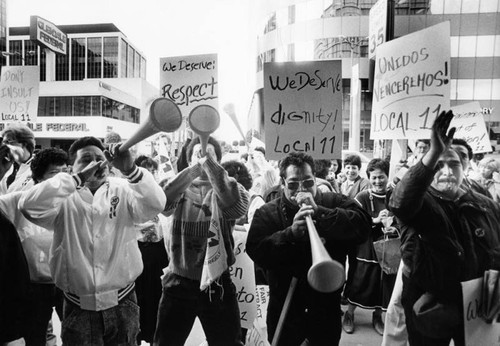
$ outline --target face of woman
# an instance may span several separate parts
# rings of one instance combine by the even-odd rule
[[[370,176],[369,178],[370,182],[372,185],[372,190],[377,193],[385,193],[387,189],[388,180],[388,176],[382,170],[378,168],[370,172]]]
[[[481,174],[484,179],[490,179],[492,178],[493,170],[492,168],[486,165],[481,165],[479,168]]]

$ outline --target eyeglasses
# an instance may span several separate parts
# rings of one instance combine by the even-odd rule
[[[305,179],[307,180],[295,181],[288,181],[288,183],[285,179],[286,187],[290,190],[298,190],[301,185],[303,189],[308,189],[314,186],[315,184],[315,180],[313,179]]]

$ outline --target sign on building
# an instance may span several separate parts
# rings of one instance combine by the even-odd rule
[[[430,130],[435,118],[441,111],[449,109],[450,105],[450,22],[444,22],[428,28],[385,43],[378,47],[376,56],[371,125],[371,139],[409,139],[430,138]]]
[[[316,159],[329,159],[335,157],[341,157],[342,135],[342,90],[341,61],[310,61],[306,62],[268,63],[264,64],[264,121],[266,152],[266,159],[280,159],[291,152],[302,152],[312,156]]]
[[[43,46],[57,53],[61,54],[66,55],[67,51],[67,35],[62,31],[54,24],[38,16],[30,16],[30,39],[36,41]]]

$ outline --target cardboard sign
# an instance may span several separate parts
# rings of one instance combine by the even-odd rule
[[[483,278],[479,278],[462,283],[464,318],[465,340],[465,345],[481,345],[500,346],[500,321],[497,319],[490,324],[486,323],[482,316],[481,297],[481,293],[483,285]]]
[[[254,321],[252,328],[248,330],[246,338],[245,346],[269,346],[269,343],[267,339],[267,327],[266,323],[267,313],[267,308],[269,300],[269,287],[266,285],[257,285],[256,289],[256,293],[257,315]]]
[[[30,122],[36,122],[37,118],[39,93],[40,73],[39,66],[2,66],[0,78],[0,123],[21,122],[25,123]]]
[[[386,42],[387,22],[388,0],[378,0],[372,7],[369,12],[369,58],[371,59],[375,57],[376,53],[376,48],[383,43]]]
[[[264,119],[266,154],[267,159],[280,159],[291,152],[303,152],[317,159],[327,159],[341,156],[342,136],[342,90],[341,61],[319,61],[276,63],[265,63],[264,68]]]
[[[257,310],[257,306],[255,300],[255,275],[253,262],[247,254],[246,251],[246,241],[248,233],[240,231],[233,232],[235,244],[234,251],[236,260],[234,264],[229,268],[233,283],[236,287],[238,304],[239,305],[241,326],[248,329],[252,328],[253,322],[256,316]]]
[[[472,102],[470,103],[453,107],[452,110],[454,114],[454,117],[449,127],[456,127],[454,138],[460,138],[465,139],[475,153],[491,152],[492,149],[485,123],[483,113],[482,114],[483,109],[480,107],[479,102]]]
[[[430,130],[435,118],[441,111],[449,109],[450,101],[450,22],[444,22],[428,28],[385,43],[378,47],[375,68],[375,77],[373,89],[373,103],[371,125],[371,139],[409,139],[430,138]]]
[[[160,88],[161,96],[169,99],[176,103],[181,110],[183,117],[187,117],[192,109],[201,104],[206,104],[218,109],[218,63],[216,54],[209,54],[205,55],[200,55],[160,58]]]

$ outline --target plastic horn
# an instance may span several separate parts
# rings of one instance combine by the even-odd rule
[[[341,288],[345,281],[345,268],[339,263],[331,258],[323,244],[318,234],[310,214],[305,217],[311,245],[312,259],[313,264],[312,265],[308,272],[307,278],[309,283],[312,288],[320,292],[326,293],[333,292]]]
[[[120,146],[119,151],[124,152],[137,143],[159,132],[174,132],[182,125],[182,115],[180,110],[174,102],[166,98],[157,98],[151,104],[148,118],[141,126],[136,133]]]
[[[220,121],[220,117],[218,111],[214,107],[207,105],[199,105],[192,110],[189,115],[188,119],[190,127],[193,131],[199,135],[202,149],[202,155],[205,155],[209,136],[219,127]]]

